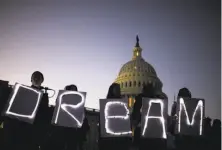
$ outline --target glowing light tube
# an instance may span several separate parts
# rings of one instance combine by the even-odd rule
[[[69,107],[73,109],[77,109],[84,105],[85,101],[84,99],[84,95],[83,94],[76,91],[65,91],[65,92],[61,94],[58,98],[59,104],[55,119],[54,123],[57,124],[58,120],[58,116],[59,116],[60,109],[64,110],[67,114],[77,122],[77,126],[80,127],[81,127],[83,123],[83,119],[80,121],[72,114],[66,109]],[[79,95],[81,98],[81,102],[79,102],[79,103],[75,105],[63,103],[62,105],[62,100],[63,96],[65,96],[66,95]]]
[[[163,104],[162,100],[158,99],[154,100],[150,100],[149,102],[149,105],[146,117],[145,118],[145,123],[142,134],[144,137],[147,127],[148,127],[148,123],[149,119],[159,119],[162,125],[163,131],[162,138],[166,139],[167,138],[166,134],[165,121],[163,113],[164,109],[164,102]],[[159,103],[161,107],[161,116],[149,116],[150,108],[151,108],[153,103]]]
[[[41,96],[42,92],[34,89],[30,87],[29,87],[16,83],[14,87],[14,91],[9,103],[9,107],[7,109],[5,114],[10,115],[12,115],[16,117],[21,117],[30,119],[34,119],[39,103],[41,99]],[[11,112],[10,110],[13,103],[18,92],[18,91],[21,87],[36,93],[37,95],[38,93],[38,97],[37,102],[33,111],[31,114],[32,115],[17,114],[19,113]]]
[[[111,128],[110,130],[109,123],[109,119],[118,118],[124,120],[128,120],[129,118],[129,111],[127,107],[126,103],[117,101],[112,101],[114,102],[107,102],[105,106],[104,112],[105,114],[105,126],[106,132],[112,135],[123,135],[132,134],[132,131],[122,132],[114,132]],[[109,114],[109,110],[111,106],[113,106],[114,105],[119,105],[123,106],[126,111],[126,115],[124,116],[110,116]]]
[[[194,112],[192,116],[192,120],[190,122],[186,107],[184,101],[183,97],[182,99],[181,97],[179,100],[179,112],[178,125],[179,123],[178,127],[178,131],[180,134],[181,126],[181,111],[184,109],[186,116],[186,121],[187,125],[193,126],[194,124],[194,118],[198,109],[200,109],[201,113],[200,122],[200,126],[199,135],[202,135],[202,131],[203,117],[203,101],[201,100],[199,100]]]

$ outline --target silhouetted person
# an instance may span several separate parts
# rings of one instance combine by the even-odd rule
[[[188,98],[192,98],[192,95],[189,89],[185,87],[181,89],[180,88],[178,95],[178,97]]]
[[[0,80],[0,141],[0,145],[3,145],[4,143],[4,134],[3,130],[4,131],[2,127],[1,129],[2,124],[3,126],[4,117],[3,112],[4,110],[8,99],[11,91],[11,89],[8,84],[8,81],[4,81]]]
[[[83,124],[81,128],[77,129],[77,133],[78,137],[77,140],[78,138],[78,143],[77,143],[79,150],[84,150],[84,145],[87,139],[87,135],[90,129],[89,123],[87,117],[85,117],[84,120]],[[85,111],[86,113],[86,110]]]
[[[145,97],[154,98],[154,89],[152,85],[153,84],[147,84],[149,85],[144,85],[143,89],[142,90],[141,94],[137,95],[135,98],[135,103],[133,107],[132,118],[132,128],[134,128],[134,144],[137,146],[139,146],[140,139],[141,121],[141,112],[142,104],[142,100],[143,96],[145,99]]]
[[[46,110],[48,106],[48,96],[44,94],[39,106],[33,125],[19,120],[7,118],[5,122],[4,129],[6,138],[5,147],[6,150],[22,149],[23,150],[35,150],[39,149],[41,139],[44,139],[44,135],[45,131],[43,127],[45,124],[45,116],[47,116]],[[41,85],[44,80],[43,74],[41,72],[37,71],[32,74],[31,78],[32,88],[40,90],[41,89]]]
[[[89,126],[87,118],[85,117],[82,125],[81,128],[65,128],[66,137],[65,140],[66,138],[65,144],[66,142],[66,150],[73,150],[77,149],[81,150],[83,149],[83,145],[86,139],[86,135],[89,129]],[[72,84],[73,85],[66,86],[65,89],[71,91],[78,91],[78,90],[77,86]]]
[[[131,138],[125,137],[112,137],[114,138],[106,137],[102,137],[100,136],[99,140],[99,144],[100,150],[128,150],[131,143]],[[121,98],[121,94],[120,85],[116,83],[113,83],[109,88],[108,93],[106,98],[109,99],[119,99]]]
[[[9,97],[11,92],[11,88],[9,86],[8,81],[4,81],[0,80],[0,124],[3,122],[4,118],[2,114],[4,109],[5,109],[5,106]]]
[[[107,96],[107,99],[112,99],[112,98],[116,99],[121,98],[121,94],[120,85],[116,83],[113,83],[109,88]]]
[[[203,121],[203,125],[204,129],[203,130],[203,134],[207,137],[209,137],[211,133],[211,130],[212,126],[211,125],[212,119],[208,117],[206,117]]]
[[[48,143],[45,144],[43,149],[46,150],[52,149],[55,150],[64,150],[62,149],[71,150],[77,150],[78,148],[81,150],[81,149],[83,146],[84,140],[86,140],[86,135],[89,129],[88,121],[87,118],[84,118],[83,124],[81,128],[64,127],[60,126],[52,126],[52,133],[50,139],[48,139]],[[77,86],[72,84],[65,87],[65,90],[72,91],[78,91],[78,90]]]
[[[167,149],[172,150],[176,148],[175,145],[176,147],[175,142],[175,135],[173,133],[175,132],[171,131],[174,129],[172,129],[173,117],[169,116],[168,115],[167,122]]]
[[[33,125],[32,140],[32,149],[34,150],[38,150],[43,143],[45,139],[48,132],[49,127],[51,118],[49,110],[49,104],[48,93],[45,91],[40,102],[37,112]],[[36,71],[32,74],[31,79],[31,83],[32,83],[31,87],[35,89],[41,90],[42,88],[41,86],[44,81],[44,77],[42,73],[38,71]]]
[[[188,150],[198,149],[199,143],[199,138],[194,136],[184,135],[177,135],[176,138],[176,145],[177,149],[181,150],[185,150],[190,149]],[[178,93],[177,99],[182,98],[192,98],[192,95],[189,89],[185,87],[183,88],[181,88]],[[176,112],[176,110],[172,110],[175,114],[171,114],[176,117],[172,118],[174,119],[174,124],[173,122],[174,128],[175,131],[175,125],[177,122],[178,116],[176,116]],[[175,102],[175,105],[177,105],[177,102]],[[175,108],[177,107],[173,107],[173,109],[177,109]]]
[[[203,150],[210,150],[211,148],[211,142],[210,144],[211,140],[211,128],[212,130],[211,121],[212,119],[208,117],[206,117],[205,119],[204,117],[203,124],[203,134],[204,138],[201,140],[203,140],[202,143]]]
[[[174,101],[171,108],[171,115],[169,117],[171,118],[168,118],[170,122],[168,122],[168,132],[170,132],[173,136],[175,133],[175,127],[177,118],[176,115],[176,111],[177,103],[178,102]]]
[[[135,129],[134,136],[134,141],[136,145],[138,145],[140,150],[150,149],[153,150],[155,149],[162,150],[166,149],[166,140],[164,139],[158,139],[144,138],[140,138],[141,132],[141,114],[142,102],[142,98],[158,98],[163,99],[167,98],[165,94],[159,89],[152,86],[154,85],[151,84],[146,84],[148,85],[144,85],[142,92],[142,93],[137,96],[136,97],[136,102],[135,102],[132,115],[133,125]]]
[[[221,148],[221,121],[219,119],[215,119],[213,122],[211,133],[211,147],[212,145],[211,149],[216,150],[220,150]]]
[[[192,96],[190,90],[188,88],[184,87],[185,88],[181,88],[178,93],[177,98],[177,99],[180,98],[192,98]],[[171,112],[171,116],[175,116],[176,115],[176,111],[177,101],[174,101],[173,105],[172,106]]]
[[[13,150],[17,148],[21,147],[20,145],[20,141],[22,139],[18,136],[20,136],[19,126],[20,128],[20,121],[15,119],[12,119],[8,117],[4,117],[3,134],[4,150]],[[13,89],[10,86],[8,90],[8,95],[4,101],[9,98],[9,94],[11,93]]]

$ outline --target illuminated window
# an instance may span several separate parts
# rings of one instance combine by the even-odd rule
[[[135,98],[131,96],[129,98],[129,107],[132,108],[134,106],[135,102]]]
[[[136,65],[134,68],[135,69],[137,69]]]
[[[132,105],[132,98],[130,96],[129,101],[129,106],[131,109]]]
[[[139,56],[139,52],[136,52],[136,56]]]

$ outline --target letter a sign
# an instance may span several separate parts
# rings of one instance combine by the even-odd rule
[[[141,136],[144,138],[161,138],[166,139],[167,137],[166,133],[167,129],[167,109],[168,101],[165,99],[159,99],[143,98],[142,114],[141,118],[142,122],[141,126]]]

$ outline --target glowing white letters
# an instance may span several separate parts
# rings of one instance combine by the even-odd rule
[[[81,127],[83,123],[83,119],[80,121],[72,114],[66,109],[69,107],[73,109],[75,109],[79,108],[85,104],[85,102],[84,95],[81,93],[74,91],[66,91],[60,95],[58,99],[59,103],[58,105],[58,109],[56,114],[55,121],[54,123],[57,124],[58,120],[59,113],[60,111],[60,107],[63,110],[72,118],[77,122],[77,126],[80,127]],[[76,105],[68,104],[64,104],[66,103],[60,104],[62,103],[62,99],[64,95],[79,95],[81,98],[81,102],[80,102]]]
[[[164,102],[163,104],[162,100],[158,99],[156,100],[151,100],[149,101],[149,105],[146,117],[145,118],[145,123],[142,134],[144,137],[148,124],[148,120],[151,119],[159,119],[162,125],[163,131],[162,138],[166,139],[167,138],[166,133],[165,122],[163,113],[164,109]],[[152,105],[152,103],[159,103],[161,107],[161,116],[149,116],[150,109]]]
[[[179,123],[178,127],[178,131],[180,134],[181,126],[181,114],[182,108],[183,106],[186,116],[186,121],[187,125],[193,126],[194,124],[194,116],[195,116],[198,109],[200,109],[201,113],[200,122],[200,127],[199,134],[202,135],[202,131],[203,115],[203,101],[201,100],[199,100],[194,112],[192,116],[192,118],[191,122],[190,122],[186,107],[184,101],[183,97],[182,99],[181,97],[179,100],[179,112],[178,125]]]
[[[114,135],[125,135],[133,133],[131,132],[133,131],[121,132],[115,132],[110,129],[109,125],[109,121],[108,121],[109,119],[118,118],[125,120],[128,120],[129,118],[129,111],[127,107],[127,104],[123,102],[114,101],[112,102],[107,102],[105,106],[104,112],[105,114],[105,128],[107,133]],[[126,111],[126,115],[124,116],[110,116],[109,114],[109,110],[112,105],[119,105],[123,106]]]
[[[30,119],[34,119],[39,103],[41,99],[41,93],[42,95],[41,91],[36,90],[30,87],[29,87],[16,83],[14,87],[14,91],[9,103],[9,105],[5,113],[5,114],[10,115],[12,115],[17,117],[21,117]],[[36,93],[37,95],[38,93],[38,98],[34,109],[31,114],[32,115],[17,114],[19,113],[11,112],[10,110],[17,94],[20,87],[27,89]]]

